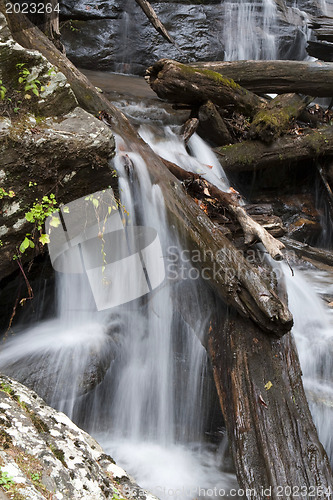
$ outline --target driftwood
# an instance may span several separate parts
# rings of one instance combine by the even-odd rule
[[[174,103],[191,104],[197,106],[205,103],[209,100],[215,104],[222,107],[226,106],[243,113],[248,116],[252,116],[266,103],[263,99],[241,87],[232,80],[224,77],[217,73],[203,69],[199,69],[168,59],[161,59],[148,69],[146,73],[146,80],[159,97],[170,101]]]
[[[302,490],[305,498],[311,498],[310,489],[312,489],[316,498],[331,499],[329,489],[332,485],[332,472],[325,452],[321,444],[315,437],[316,433],[302,385],[300,365],[292,336],[288,334],[281,339],[274,341],[265,336],[254,324],[231,311],[226,310],[211,323],[208,340],[208,351],[212,362],[214,377],[228,433],[230,446],[237,472],[240,487],[253,490],[244,496],[247,500],[281,499],[288,500],[295,499]],[[317,495],[318,487],[323,485],[323,493]]]
[[[167,170],[162,162],[138,136],[121,113],[108,102],[69,61],[52,46],[51,42],[21,16],[8,16],[9,22],[22,27],[15,34],[17,41],[26,47],[40,51],[65,74],[82,107],[91,112],[105,111],[114,131],[121,134],[128,148],[147,159],[147,167],[153,182],[158,182],[165,199],[166,210],[169,222],[186,235],[186,239],[191,248],[199,249],[203,257],[206,250],[213,259],[213,264],[231,269],[240,265],[239,273],[231,280],[227,280],[225,274],[218,276],[210,273],[209,282],[224,300],[259,324],[257,328],[249,319],[237,329],[237,337],[230,319],[225,323],[225,337],[220,337],[222,321],[212,324],[211,339],[220,339],[220,344],[212,346],[210,350],[214,365],[216,383],[225,409],[229,408],[229,402],[233,402],[227,421],[229,437],[234,454],[239,479],[243,487],[255,486],[259,491],[261,486],[274,484],[278,476],[282,488],[299,483],[300,474],[307,474],[303,484],[324,487],[332,483],[332,475],[312,422],[302,387],[299,365],[293,361],[296,356],[294,345],[288,343],[290,338],[287,334],[284,341],[273,340],[272,336],[264,335],[262,328],[281,333],[291,327],[291,318],[282,301],[274,296],[260,277],[257,271],[239,256],[235,249],[216,229],[199,207],[185,193],[179,181]],[[251,376],[256,370],[259,378],[265,382],[272,381],[288,403],[289,412],[279,412],[279,406],[273,404],[265,408],[257,394],[257,383],[251,384]],[[243,427],[242,422],[251,423],[254,410],[258,414],[264,425],[269,415],[275,413],[274,427],[270,426],[271,433],[262,432],[266,427],[253,426],[251,430],[253,447],[245,447],[248,427]],[[239,359],[248,359],[252,355],[248,348],[256,345],[256,338],[259,342],[258,354],[251,364],[253,370],[248,374],[240,370],[233,372],[232,368]],[[242,405],[242,394],[238,394],[240,385],[236,382],[239,377],[245,377],[247,398]],[[265,482],[261,482],[264,474],[251,474],[251,469],[256,472],[259,468],[267,472]],[[5,0],[0,0],[0,10],[5,13]],[[293,441],[289,432],[284,433],[283,429],[294,429]],[[234,405],[241,405],[241,412],[233,411]],[[268,446],[275,451],[270,454],[265,452]],[[222,364],[227,357],[229,363],[225,368]],[[202,264],[207,268],[210,264],[207,259]],[[225,383],[223,377],[228,374],[229,379]],[[238,419],[231,423],[232,414]],[[312,468],[306,466],[311,458]],[[290,392],[292,387],[297,387],[297,391]],[[244,470],[248,463],[252,468]],[[224,344],[225,338],[230,344]],[[291,398],[295,392],[295,401]],[[288,474],[283,473],[288,467]]]
[[[265,108],[258,111],[251,124],[249,133],[251,138],[257,138],[267,143],[275,140],[280,136],[289,130],[291,121],[298,117],[306,107],[314,98],[309,97],[303,98],[297,94],[282,94],[273,99]]]
[[[259,61],[211,62],[204,62],[189,65],[192,67],[214,71],[220,73],[226,78],[232,79],[241,86],[253,92],[261,94],[272,93],[284,94],[285,93],[301,93],[305,95],[310,95],[318,97],[333,97],[333,91],[332,83],[333,77],[333,64],[329,62],[325,63],[317,61],[287,61],[283,60],[271,61]]]
[[[244,208],[240,205],[236,194],[222,191],[208,181],[204,179],[199,175],[185,170],[169,161],[163,159],[162,161],[173,174],[181,181],[188,180],[193,180],[201,184],[201,188],[206,196],[214,198],[232,214],[242,228],[244,235],[245,245],[249,245],[256,241],[260,241],[273,259],[278,261],[283,259],[282,249],[285,248],[284,244],[269,234],[269,232],[249,216]]]
[[[333,125],[328,127],[308,132],[303,135],[295,136],[285,136],[278,139],[273,144],[267,145],[260,141],[245,141],[241,143],[214,149],[219,156],[222,165],[226,173],[238,172],[256,170],[266,168],[273,168],[303,161],[317,159],[324,156],[333,156]]]
[[[150,4],[147,0],[135,0],[141,8],[155,29],[170,43],[175,45],[175,42],[162,23],[159,19],[156,13]]]
[[[189,140],[196,131],[198,127],[199,123],[199,122],[198,118],[189,118],[184,124],[181,130],[181,135],[183,139],[185,144],[187,144]]]

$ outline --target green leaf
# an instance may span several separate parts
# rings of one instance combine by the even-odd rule
[[[32,91],[36,96],[39,96],[39,90],[38,92],[37,88],[33,88]]]
[[[269,390],[273,385],[271,381],[269,381],[264,385],[266,386],[264,386],[266,390]]]
[[[48,234],[42,234],[39,239],[39,242],[43,245],[50,243],[50,238]]]
[[[35,248],[35,245],[33,241],[31,240],[29,240],[29,244],[30,248]]]
[[[21,83],[24,81],[23,77],[19,77],[18,82]]]
[[[69,213],[70,212],[69,207],[65,206],[64,208],[63,206],[63,212],[65,213]]]
[[[26,237],[25,238],[21,244],[19,248],[20,252],[23,253],[24,253],[27,248],[28,248],[30,244],[30,240]]]
[[[95,198],[93,198],[92,201],[95,208],[98,208],[99,204],[99,201]]]
[[[54,216],[52,218],[51,216],[50,225],[53,227],[57,228],[61,223],[59,218]]]
[[[28,222],[35,222],[35,220],[33,214],[30,212],[29,212],[25,214],[25,217]]]

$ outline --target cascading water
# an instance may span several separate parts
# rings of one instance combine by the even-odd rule
[[[197,280],[186,280],[186,294],[182,288],[182,280],[178,273],[178,260],[182,251],[173,229],[167,225],[162,194],[158,185],[152,185],[143,158],[127,151],[120,138],[116,138],[119,150],[113,166],[118,170],[121,201],[127,212],[126,226],[147,226],[156,230],[161,241],[168,279],[147,296],[109,310],[98,312],[85,274],[63,274],[58,278],[58,317],[21,332],[3,344],[0,355],[0,365],[2,370],[32,387],[52,405],[65,412],[76,422],[95,435],[109,453],[136,478],[139,484],[161,497],[193,498],[208,488],[217,487],[227,489],[236,485],[234,476],[221,472],[221,458],[216,458],[216,445],[210,444],[204,436],[210,427],[213,387],[206,352],[199,340],[208,329],[209,313],[200,306],[206,288]],[[226,182],[222,169],[216,165],[202,166],[217,184]],[[191,327],[183,318],[189,299],[192,303]],[[194,150],[200,141],[197,137],[193,143]],[[207,161],[213,160],[201,151]],[[191,159],[199,167],[199,159]]]
[[[271,0],[254,1],[248,0],[241,0],[236,2],[227,1],[222,3],[222,7],[224,11],[225,21],[223,38],[225,46],[225,60],[266,59],[278,59],[278,50],[275,30],[276,26],[277,9],[275,2]],[[234,36],[236,32],[238,36]]]
[[[331,463],[333,463],[333,439],[332,435],[333,421],[333,390],[332,381],[333,363],[332,359],[333,347],[333,311],[324,306],[317,294],[324,294],[333,295],[333,277],[332,273],[315,269],[294,269],[293,277],[288,267],[284,265],[284,273],[287,287],[289,307],[294,317],[294,326],[293,330],[303,373],[303,380],[313,418],[319,433],[319,437],[329,456]]]

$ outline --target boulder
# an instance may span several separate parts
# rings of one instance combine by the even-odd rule
[[[97,441],[77,426],[65,415],[50,407],[34,392],[9,377],[0,375],[0,441],[1,445],[0,458],[0,475],[7,478],[8,491],[3,490],[2,498],[11,498],[33,500],[52,498],[59,500],[74,500],[134,499],[157,500],[154,496],[139,487],[121,467],[117,466],[112,458],[105,453]]]

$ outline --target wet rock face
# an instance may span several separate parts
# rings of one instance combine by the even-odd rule
[[[51,497],[58,500],[100,500],[116,498],[140,498],[144,500],[158,500],[143,490],[131,480],[125,471],[116,465],[111,457],[105,454],[100,445],[88,434],[76,426],[68,417],[48,406],[44,402],[37,394],[10,378],[0,375],[0,464],[1,474],[7,474],[10,484],[11,495],[3,498],[17,498],[21,500],[41,500]]]
[[[276,46],[276,57],[284,59],[303,59],[306,55],[305,48],[308,35],[306,28],[306,14],[318,14],[321,4],[304,0],[296,2],[287,0],[278,2],[278,8],[274,15],[266,23],[264,8],[256,7],[256,18],[253,25],[249,27],[245,12],[241,15],[245,16],[240,26],[237,26],[237,10],[241,3],[235,1],[223,2],[215,0],[186,0],[180,1],[160,0],[151,2],[157,14],[177,43],[177,48],[166,42],[153,28],[140,8],[134,0],[112,0],[108,2],[97,2],[93,5],[87,0],[63,0],[61,13],[64,20],[61,30],[62,36],[69,58],[79,66],[87,68],[138,74],[143,74],[147,66],[161,58],[171,58],[183,62],[206,60],[223,60],[230,49],[230,36],[235,38],[235,51],[242,40],[240,30],[249,30],[243,37],[255,36],[263,59],[269,52],[267,46],[273,35]],[[264,35],[265,25],[269,25],[269,35]],[[230,22],[230,11],[236,14]]]

